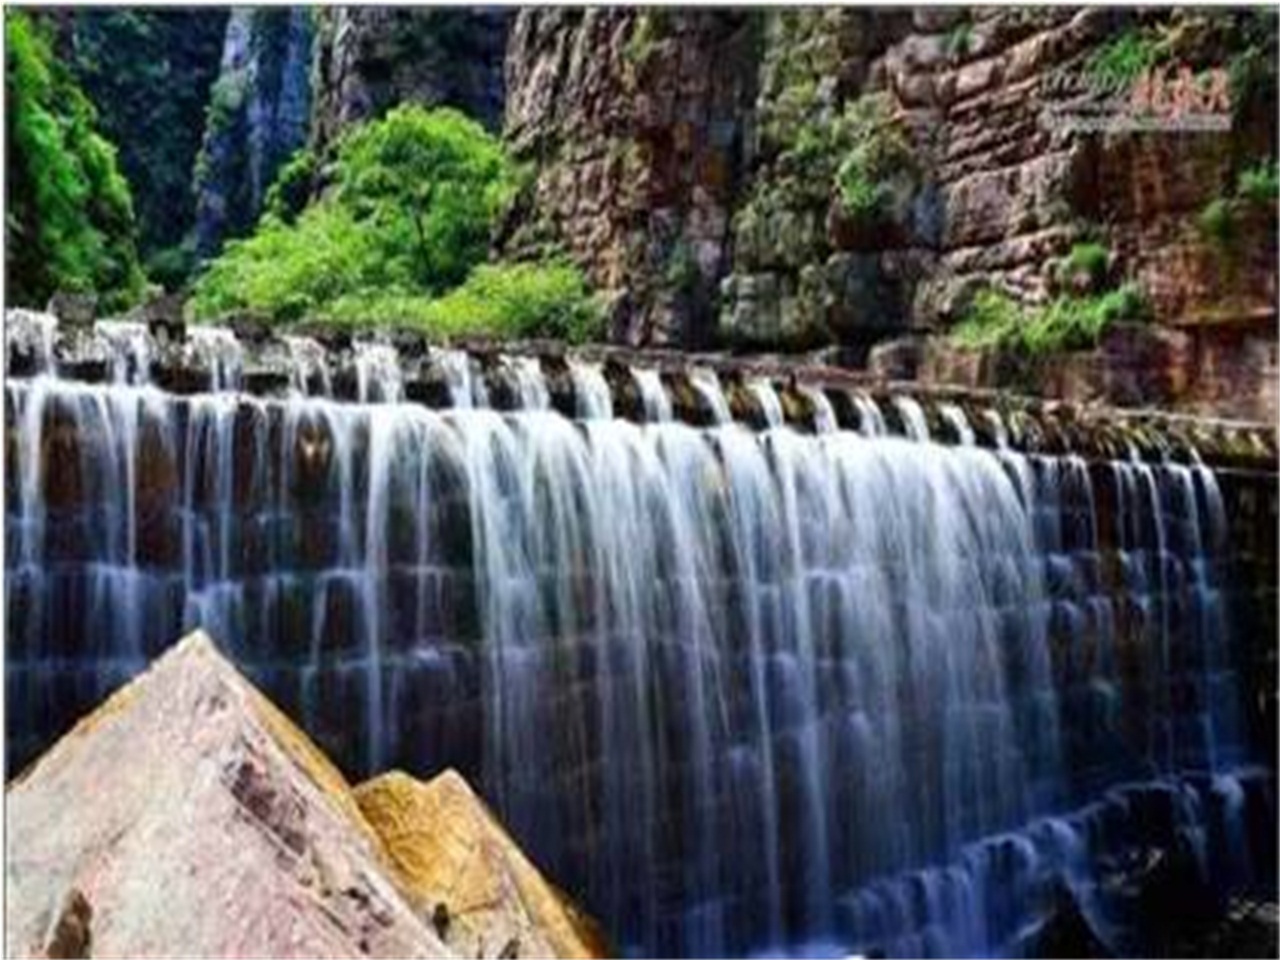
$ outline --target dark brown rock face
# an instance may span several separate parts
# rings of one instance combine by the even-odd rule
[[[482,10],[459,8],[332,7],[315,10],[317,30],[313,66],[314,97],[311,131],[313,145],[324,148],[348,125],[375,117],[400,102],[457,107],[492,128],[500,127],[503,101],[502,73],[508,13],[500,9]]]

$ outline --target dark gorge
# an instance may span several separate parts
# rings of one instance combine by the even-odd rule
[[[9,771],[16,772],[71,723],[193,626],[201,626],[356,778],[398,765],[423,778],[452,765],[478,786],[533,858],[601,919],[626,953],[705,955],[775,952],[949,955],[1166,952],[1222,915],[1235,894],[1275,897],[1274,693],[1276,470],[1272,431],[1247,424],[1083,409],[838,377],[824,369],[606,349],[441,350],[403,336],[339,342],[119,321],[72,329],[44,315],[12,310],[7,317],[5,554]]]

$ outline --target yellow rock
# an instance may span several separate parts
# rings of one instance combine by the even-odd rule
[[[389,859],[411,901],[424,915],[435,918],[449,948],[467,956],[498,956],[586,958],[608,956],[610,951],[597,926],[541,875],[463,778],[451,769],[424,783],[396,770],[357,786],[354,794],[367,820],[382,838]]]

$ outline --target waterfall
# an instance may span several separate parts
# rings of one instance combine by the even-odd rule
[[[244,362],[243,348],[232,331],[216,327],[193,327],[188,334],[191,352],[197,360],[210,368],[213,374],[211,388],[214,392],[239,390]],[[303,340],[293,337],[290,346],[292,356],[305,364]]]
[[[633,368],[633,376],[642,400],[642,406],[646,421],[650,423],[662,423],[673,419],[672,404],[657,370],[644,368]]]
[[[455,408],[436,411],[409,401],[388,345],[357,346],[358,404],[332,400],[312,341],[289,342],[298,371],[287,396],[264,398],[236,392],[238,361],[227,360],[209,393],[169,395],[138,376],[138,344],[124,335],[110,339],[126,361],[112,383],[86,384],[52,377],[46,364],[5,384],[12,432],[6,509],[11,743],[28,755],[190,627],[202,625],[355,777],[396,765],[424,776],[453,765],[475,781],[539,864],[598,913],[626,951],[668,955],[884,951],[893,955],[1020,953],[1065,887],[1111,947],[1138,950],[1123,908],[1098,880],[1105,865],[1135,859],[1139,838],[1196,838],[1208,868],[1246,879],[1261,870],[1245,829],[1272,781],[1250,762],[1228,583],[1226,510],[1215,472],[1200,464],[1106,462],[984,449],[945,411],[963,446],[929,442],[923,409],[904,397],[894,404],[910,437],[891,436],[874,401],[854,395],[862,430],[843,430],[815,400],[815,436],[784,428],[773,387],[751,386],[773,428],[758,434],[735,422],[710,370],[692,378],[717,423],[704,430],[675,421],[655,371],[634,370],[646,423],[612,419],[609,389],[597,364],[571,363],[579,421],[551,411],[539,364],[507,357],[520,408],[483,409],[484,385],[466,354],[433,351],[430,362],[445,373]],[[233,356],[222,335],[207,334],[201,348]]]
[[[810,385],[801,385],[799,389],[801,394],[809,400],[813,407],[814,428],[819,434],[835,432],[838,428],[837,417],[831,401],[821,389]]]
[[[972,446],[976,441],[976,436],[964,412],[959,406],[949,403],[939,404],[938,411],[943,421],[954,431],[958,443],[964,446]]]
[[[290,357],[290,388],[294,393],[305,396],[309,395],[328,396],[332,395],[332,380],[326,352],[319,342],[310,337],[287,335],[282,338]]]
[[[748,387],[760,407],[767,428],[779,427],[783,425],[784,413],[780,397],[770,381],[762,379],[750,381]]]
[[[718,377],[714,370],[702,368],[690,372],[689,383],[702,399],[710,412],[714,423],[723,424],[731,422],[732,414]]]
[[[882,412],[874,401],[865,395],[855,394],[853,398],[854,405],[859,417],[859,432],[866,436],[875,437],[884,436],[888,431]]]
[[[576,412],[578,417],[592,420],[613,418],[612,395],[600,364],[589,364],[575,361],[570,363],[570,374],[575,388],[576,404]]]
[[[548,409],[550,405],[550,394],[539,361],[534,357],[509,357],[504,359],[505,364],[510,371],[515,382],[518,409],[531,411]]]
[[[456,409],[484,408],[488,406],[488,396],[482,379],[475,375],[472,358],[465,351],[457,350],[446,350],[435,353],[436,361],[443,373],[449,388],[451,404]]]
[[[100,320],[95,323],[95,331],[105,339],[112,348],[111,358],[112,380],[119,384],[135,383],[140,385],[150,381],[151,341],[146,324],[138,322],[111,320]]]
[[[398,351],[388,344],[369,342],[361,342],[355,346],[355,365],[357,377],[357,393],[359,401],[367,403],[373,402],[394,403],[403,398],[403,378]]]

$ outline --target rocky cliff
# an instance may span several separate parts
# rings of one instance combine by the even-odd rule
[[[313,72],[315,95],[311,132],[313,146],[324,148],[346,125],[379,115],[399,102],[455,106],[494,129],[500,126],[504,99],[502,76],[508,13],[501,9],[358,7],[332,7],[316,9],[316,43]]]
[[[977,289],[994,290],[1031,309],[1067,292],[1063,265],[1077,246],[1101,251],[1103,288],[1130,282],[1140,290],[1156,323],[1093,352],[1078,392],[1271,417],[1275,412],[1275,200],[1247,211],[1232,195],[1245,169],[1275,159],[1275,22],[1265,14],[956,9],[952,10],[521,11],[513,27],[507,62],[507,133],[517,153],[534,163],[537,175],[500,239],[510,252],[555,245],[570,251],[611,298],[614,337],[636,343],[680,343],[792,349],[836,345],[846,361],[888,364],[900,373],[999,383],[1001,367],[976,352],[956,352],[944,335],[966,312]],[[1227,129],[1210,132],[1126,123],[1148,66],[1172,84],[1188,73]],[[1205,230],[1205,213],[1217,202],[1234,205],[1230,231]],[[1167,120],[1172,110],[1159,104],[1144,119]],[[1137,384],[1136,369],[1163,371]],[[1230,88],[1204,91],[1226,76]]]
[[[309,128],[311,94],[310,69],[312,38],[311,12],[304,8],[235,8],[228,20],[219,75],[211,90],[204,137],[195,173],[197,199],[196,248],[202,259],[216,254],[225,239],[246,234],[257,219],[267,192],[281,166],[306,140]]]
[[[568,250],[612,300],[612,337],[631,343],[705,344],[710,331],[704,319],[714,310],[718,281],[728,270],[729,223],[739,186],[753,92],[757,21],[754,14],[735,11],[681,10],[565,9],[520,12],[512,29],[507,58],[507,135],[517,156],[532,163],[536,175],[501,238],[504,248],[521,255],[553,249]]]

